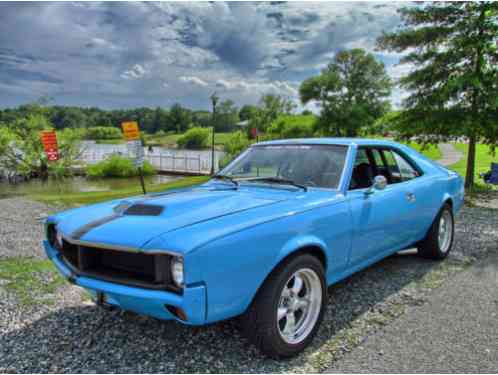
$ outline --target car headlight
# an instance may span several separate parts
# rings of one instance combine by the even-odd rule
[[[173,281],[177,287],[182,288],[183,288],[184,284],[184,262],[182,257],[174,257],[171,262],[171,273]]]

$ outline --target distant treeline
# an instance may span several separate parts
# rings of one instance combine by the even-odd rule
[[[213,120],[211,112],[202,110],[193,110],[176,104],[169,108],[144,108],[109,110],[105,110],[95,107],[45,106],[45,114],[49,122],[58,130],[72,128],[119,127],[122,121],[138,121],[141,129],[148,133],[156,133],[160,131],[183,133],[189,128],[198,126],[202,127],[213,126]],[[233,130],[238,122],[245,119],[243,114],[251,112],[243,107],[239,110],[230,99],[219,103],[217,110],[217,115],[214,123],[217,131],[228,131]],[[0,110],[0,126],[12,124],[21,118],[25,118],[30,111],[31,104]]]

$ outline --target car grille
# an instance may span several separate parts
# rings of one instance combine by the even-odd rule
[[[157,289],[168,290],[179,292],[179,289],[172,284],[170,273],[170,267],[171,255],[167,254],[152,254],[108,249],[96,247],[75,245],[63,239],[63,247],[58,249],[62,258],[76,274],[95,278],[116,283],[140,287],[150,289]]]

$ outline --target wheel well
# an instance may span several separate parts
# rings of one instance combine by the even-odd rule
[[[265,278],[261,284],[252,298],[250,305],[254,300],[261,290],[261,288],[265,283],[268,278],[272,273],[274,271],[286,261],[293,258],[304,254],[308,254],[315,257],[320,261],[324,268],[325,273],[326,275],[327,263],[327,259],[325,253],[321,247],[314,245],[307,245],[309,246],[304,246],[294,251],[286,256],[282,259],[280,261]]]
[[[279,262],[279,264],[289,259],[303,254],[307,254],[311,255],[315,257],[320,261],[323,266],[325,271],[326,271],[327,267],[327,259],[325,253],[321,247],[313,245],[308,245],[310,246],[305,246],[289,254]]]
[[[443,205],[445,204],[449,204],[452,209],[453,209],[453,202],[451,198],[447,198],[444,202]]]

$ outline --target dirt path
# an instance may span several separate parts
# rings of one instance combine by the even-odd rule
[[[439,148],[442,154],[442,158],[436,161],[440,164],[444,166],[448,166],[457,163],[463,157],[463,153],[455,148],[452,144],[448,143],[443,143],[438,145]]]

